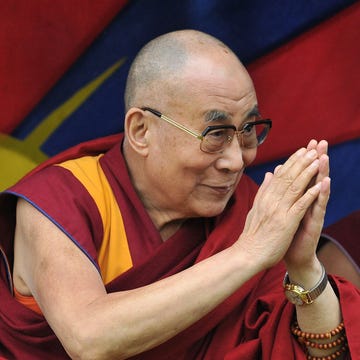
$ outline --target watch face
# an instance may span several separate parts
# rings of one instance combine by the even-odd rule
[[[326,287],[328,282],[328,278],[325,271],[324,267],[322,267],[322,277],[318,282],[313,288],[309,290],[305,290],[299,285],[290,283],[290,281],[287,271],[283,281],[283,284],[285,295],[290,302],[296,305],[310,304],[323,292]]]
[[[303,305],[304,303],[303,298],[302,300],[301,292],[296,289],[297,288],[296,286],[294,287],[285,289],[285,294],[288,300],[292,303],[296,305]]]

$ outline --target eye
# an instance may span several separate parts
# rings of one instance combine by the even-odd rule
[[[207,137],[210,139],[215,140],[220,140],[226,138],[228,131],[225,129],[217,129],[209,132],[206,136]]]
[[[247,135],[251,135],[253,134],[255,129],[255,125],[252,123],[246,123],[243,127],[241,131],[241,134],[242,132],[245,136]]]

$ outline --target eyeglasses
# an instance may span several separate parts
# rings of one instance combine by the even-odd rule
[[[209,126],[200,134],[192,130],[164,115],[158,111],[148,107],[142,107],[141,109],[149,112],[181,130],[195,137],[200,140],[200,150],[206,153],[217,153],[222,152],[227,144],[231,143],[235,134],[241,147],[247,149],[255,148],[264,142],[272,126],[272,121],[269,119],[254,121],[243,124],[242,128],[238,131],[234,125],[219,125]]]

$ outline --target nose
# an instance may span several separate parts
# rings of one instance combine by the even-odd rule
[[[242,170],[246,164],[244,157],[249,150],[244,151],[241,147],[241,135],[239,138],[238,134],[235,134],[230,143],[224,149],[220,154],[220,155],[216,162],[216,168],[219,170],[226,170],[232,172],[238,172]]]

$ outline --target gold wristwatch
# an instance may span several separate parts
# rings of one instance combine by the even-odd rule
[[[283,281],[283,284],[285,295],[290,302],[297,305],[311,304],[325,289],[328,282],[328,278],[323,265],[321,263],[322,267],[322,274],[320,279],[316,285],[310,290],[306,290],[298,284],[294,284],[290,283],[290,281],[287,271]]]

